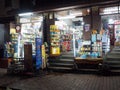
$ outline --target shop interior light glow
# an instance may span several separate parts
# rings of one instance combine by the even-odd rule
[[[106,8],[103,10],[103,14],[109,14],[118,13],[118,7],[108,7],[110,8]],[[120,8],[120,7],[119,6],[119,8]]]
[[[116,11],[118,10],[118,7],[111,7],[110,8],[106,8],[105,7],[104,12]]]
[[[84,25],[86,23],[82,22],[81,24]]]
[[[71,19],[76,17],[72,15],[68,15],[70,16],[58,17],[59,21],[61,19]]]
[[[77,15],[82,16],[82,12],[78,12],[80,13],[72,13],[69,15],[74,16],[79,16]]]
[[[109,19],[108,22],[108,24],[114,24],[114,20],[113,19]]]
[[[17,15],[19,16],[30,16],[34,14],[31,12],[27,12],[29,13],[21,13]]]

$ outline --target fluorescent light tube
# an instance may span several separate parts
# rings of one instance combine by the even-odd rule
[[[58,19],[71,19],[76,17],[74,16],[66,16],[62,17],[58,17]]]
[[[31,12],[27,12],[29,13],[23,13],[17,15],[19,16],[29,16],[34,14]]]

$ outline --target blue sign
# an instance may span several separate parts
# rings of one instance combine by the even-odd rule
[[[42,64],[42,57],[41,50],[42,40],[43,39],[39,38],[34,39],[36,40],[36,69],[40,69],[40,68]]]

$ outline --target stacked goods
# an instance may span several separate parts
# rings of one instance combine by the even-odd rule
[[[51,25],[50,28],[50,34],[51,48],[51,54],[54,55],[59,55],[60,53],[60,29],[59,31],[56,25]]]
[[[115,42],[115,46],[120,46],[120,42],[118,41],[119,42]]]

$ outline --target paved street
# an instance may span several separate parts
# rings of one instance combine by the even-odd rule
[[[48,73],[45,75],[43,75],[36,77],[23,78],[15,76],[1,75],[0,78],[0,86],[6,86],[10,88],[16,88],[16,90],[120,90],[120,76],[118,75],[116,75],[104,76],[92,73],[91,74],[71,73],[63,73],[51,72],[53,73]]]

